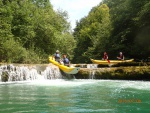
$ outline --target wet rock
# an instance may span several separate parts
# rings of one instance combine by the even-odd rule
[[[125,80],[150,80],[150,66],[133,66],[129,67],[119,67],[103,68],[95,68],[93,69],[81,68],[80,71],[74,76],[78,79],[88,79],[92,78],[97,79],[112,79],[116,80],[114,79]],[[94,75],[91,74],[91,72],[94,72]],[[91,77],[92,76],[94,77]]]

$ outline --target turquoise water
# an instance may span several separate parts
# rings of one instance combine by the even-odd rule
[[[38,80],[40,81],[35,81],[8,83],[0,83],[0,113],[143,113],[150,113],[150,82],[136,81],[128,81],[106,80]]]

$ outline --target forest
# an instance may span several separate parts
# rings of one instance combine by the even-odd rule
[[[56,50],[59,50],[63,55],[63,53],[67,54],[72,63],[91,63],[90,58],[97,59],[102,59],[104,52],[107,52],[109,56],[109,59],[116,59],[116,57],[120,51],[124,53],[126,59],[134,58],[135,59],[145,59],[150,57],[150,20],[149,22],[150,14],[150,0],[104,0],[96,6],[91,9],[87,16],[76,22],[76,27],[72,32],[70,23],[68,21],[68,13],[60,9],[56,11],[54,10],[50,0],[1,0],[0,3],[0,62],[19,63],[48,63],[48,57],[54,54]]]

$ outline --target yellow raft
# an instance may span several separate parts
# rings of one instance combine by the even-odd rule
[[[61,64],[56,61],[51,57],[49,57],[49,61],[60,68],[62,71],[68,74],[74,74],[78,73],[78,72],[80,68],[81,67],[69,67]]]
[[[104,60],[97,60],[91,59],[92,62],[96,64],[115,64],[119,63],[132,62],[134,61],[134,59],[124,60],[108,60],[110,61]]]

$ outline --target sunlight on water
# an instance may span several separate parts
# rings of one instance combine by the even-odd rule
[[[19,81],[7,82],[0,82],[0,84],[24,84],[29,85],[46,86],[62,86],[69,87],[83,85],[87,85],[98,84],[103,86],[108,85],[108,87],[113,88],[115,87],[120,89],[125,88],[133,88],[143,90],[150,90],[150,82],[142,81],[130,81],[122,80],[124,81],[120,80],[98,80],[90,79],[86,80],[80,79],[70,79],[72,80],[65,79],[61,79],[47,80],[40,76],[39,77],[37,80]]]
[[[85,80],[87,81],[79,80],[69,80],[57,79],[55,80],[46,80],[40,81],[42,80],[37,81],[39,80],[35,81],[33,81],[29,84],[36,85],[43,85],[46,86],[44,85],[51,86],[58,86],[69,87],[82,85],[87,84],[93,84],[96,82],[92,80]]]
[[[112,87],[125,88],[131,88],[143,90],[150,90],[150,82],[146,81],[148,82],[144,81],[132,81],[121,80],[117,80],[113,81],[112,83],[112,80],[110,84],[113,83],[113,84],[109,86]]]
[[[58,86],[65,87],[70,87],[82,85],[86,85],[87,84],[88,85],[93,84],[99,81],[91,80],[74,80],[76,79],[72,80],[58,79],[52,80],[38,79],[37,80],[27,81],[23,81],[9,82],[0,82],[0,84],[23,84],[30,85],[45,86],[56,86],[60,87]]]
[[[150,107],[149,109],[150,102],[150,98],[149,94],[150,90],[150,82],[138,81],[103,80],[94,80],[90,79],[86,80],[68,79],[64,79],[46,80],[42,78],[38,78],[37,80],[28,81],[24,82],[25,81],[15,82],[6,82],[0,83],[0,112],[15,113],[27,112],[28,113],[66,113],[70,112],[75,113],[104,113],[132,113],[139,112],[137,113],[146,112],[150,112]]]

